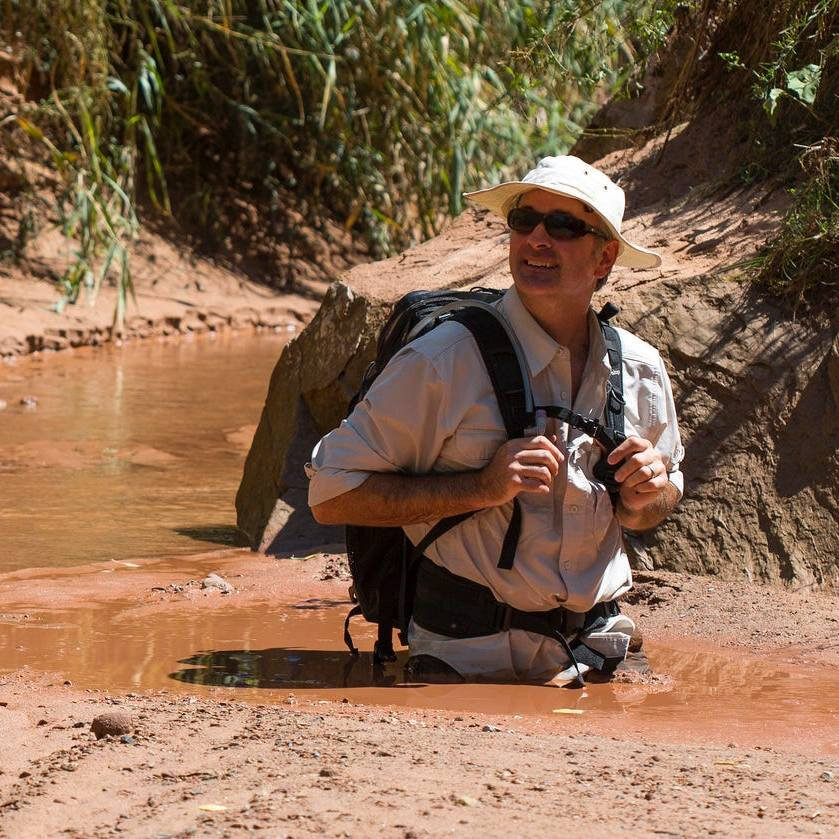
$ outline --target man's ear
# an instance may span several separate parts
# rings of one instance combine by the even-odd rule
[[[600,260],[596,268],[596,276],[599,278],[606,277],[611,270],[618,256],[619,244],[616,239],[612,239],[604,243],[601,251]]]

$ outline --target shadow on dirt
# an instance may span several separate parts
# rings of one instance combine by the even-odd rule
[[[242,534],[234,525],[224,524],[190,527],[177,527],[172,529],[179,535],[187,537],[196,541],[236,547],[247,547],[247,542]]]

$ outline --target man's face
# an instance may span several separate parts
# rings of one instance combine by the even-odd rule
[[[514,283],[521,294],[527,297],[538,295],[552,295],[558,298],[573,298],[589,300],[595,289],[598,279],[606,275],[617,257],[618,243],[614,240],[607,242],[591,233],[576,239],[557,241],[549,236],[541,222],[529,235],[510,230],[509,263]],[[524,195],[518,205],[542,212],[559,211],[568,213],[599,229],[605,229],[598,215],[589,211],[581,201],[537,189]]]

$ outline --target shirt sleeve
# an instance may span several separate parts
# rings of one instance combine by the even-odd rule
[[[396,354],[377,378],[366,395],[338,428],[325,435],[316,445],[305,471],[310,479],[308,498],[310,506],[324,502],[360,486],[372,472],[394,472],[423,475],[431,470],[445,441],[453,432],[451,418],[447,416],[447,390],[431,359],[409,346]]]
[[[667,468],[669,481],[678,489],[680,495],[684,493],[684,477],[680,467],[684,452],[679,431],[675,405],[671,384],[664,362],[660,359],[662,394],[661,415],[663,422],[663,429],[655,447],[661,452],[664,463]]]

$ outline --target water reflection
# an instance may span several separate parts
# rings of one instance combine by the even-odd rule
[[[396,687],[400,685],[407,654],[402,652],[395,663],[384,666],[375,662],[371,653],[360,653],[356,658],[344,651],[310,650],[298,648],[275,648],[262,650],[221,650],[197,654],[178,662],[194,666],[171,673],[169,677],[178,681],[209,686],[284,689]]]
[[[266,382],[288,336],[223,334],[214,340],[199,339],[166,345],[150,342],[47,357],[40,363],[0,369],[0,396],[10,407],[0,413],[0,523],[0,573],[35,566],[67,566],[109,559],[195,553],[198,543],[231,544],[226,537],[235,520],[233,500],[265,397]],[[24,410],[18,403],[24,394],[39,400],[34,410]]]

